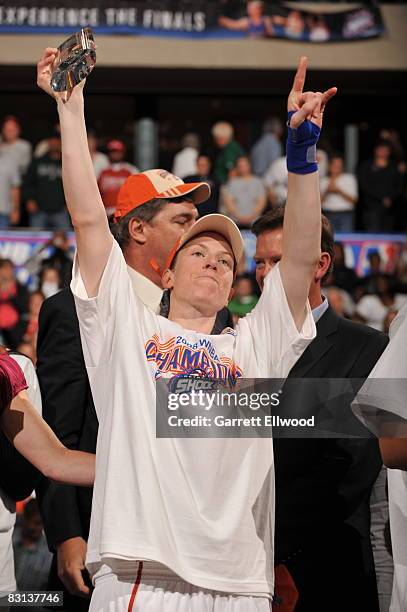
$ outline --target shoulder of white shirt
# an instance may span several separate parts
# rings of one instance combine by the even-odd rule
[[[18,353],[9,355],[18,363],[24,374],[28,387],[28,393],[31,401],[34,406],[41,415],[42,413],[42,408],[41,399],[38,380],[34,366],[31,360],[27,357],[21,354]]]

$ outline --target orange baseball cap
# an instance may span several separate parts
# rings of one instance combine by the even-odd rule
[[[165,199],[178,198],[188,194],[193,194],[192,199],[196,205],[205,201],[210,197],[211,191],[209,184],[204,182],[194,183],[186,183],[178,177],[162,169],[154,169],[143,172],[129,176],[120,189],[118,194],[116,210],[114,214],[114,220],[116,221],[123,217],[135,208],[140,206],[153,199]]]

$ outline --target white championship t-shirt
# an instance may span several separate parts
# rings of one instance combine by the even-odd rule
[[[272,439],[207,439],[155,438],[156,380],[173,377],[194,368],[204,370],[210,377],[284,378],[316,334],[310,308],[301,333],[297,331],[289,309],[277,267],[267,276],[264,292],[253,312],[239,322],[236,332],[215,336],[190,331],[156,314],[142,303],[133,289],[126,264],[119,246],[114,242],[101,282],[97,297],[88,299],[76,258],[71,287],[74,294],[81,332],[83,350],[99,423],[96,459],[96,472],[87,560],[87,566],[93,575],[107,559],[150,560],[164,564],[186,581],[203,588],[235,593],[268,594],[273,592],[273,565],[272,540],[274,517],[274,488]],[[252,509],[263,492],[261,508]],[[255,513],[261,525],[256,524]]]
[[[2,592],[14,591],[16,587],[14,572],[14,560],[12,542],[12,536],[16,518],[15,503],[5,495],[5,494],[0,488],[0,597]],[[39,386],[34,367],[31,361],[27,358],[21,355],[15,355],[11,355],[20,366],[24,373],[28,387],[27,392],[32,403],[40,414],[42,414],[42,407]]]

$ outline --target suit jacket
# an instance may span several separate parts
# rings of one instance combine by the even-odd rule
[[[37,348],[38,355],[37,372],[41,390],[43,405],[43,417],[54,431],[63,444],[72,449],[95,452],[98,427],[98,423],[84,361],[80,338],[79,325],[72,293],[68,288],[46,300],[42,306],[39,318],[39,330]],[[73,537],[80,536],[88,540],[92,495],[92,489],[58,484],[44,479],[37,489],[44,525],[49,547],[54,550],[57,544]]]
[[[352,559],[351,541],[358,547],[358,554],[364,555],[369,566],[364,574],[374,573],[369,535],[370,523],[370,493],[382,465],[377,439],[294,439],[274,438],[276,485],[275,556],[276,564],[294,555],[300,550],[319,550],[320,562],[330,568],[330,559]],[[367,326],[344,319],[329,307],[317,323],[317,335],[290,372],[289,378],[366,378],[386,346],[388,339],[385,335]],[[348,570],[342,565],[342,585],[347,584],[343,577]],[[359,542],[364,539],[364,552],[359,551]],[[340,535],[345,527],[347,538]],[[341,550],[341,537],[345,548]]]

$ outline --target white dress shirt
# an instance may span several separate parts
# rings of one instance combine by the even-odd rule
[[[134,269],[127,265],[129,274],[135,292],[145,305],[152,309],[157,314],[159,314],[160,304],[162,298],[163,292],[162,288],[159,287],[149,279]]]
[[[312,310],[312,315],[315,323],[317,323],[319,320],[323,315],[325,313],[329,306],[328,300],[324,297],[323,298],[323,302],[318,306],[313,309]]]

